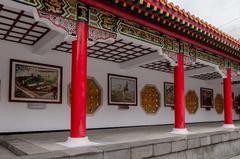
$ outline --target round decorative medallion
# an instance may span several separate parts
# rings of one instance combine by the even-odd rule
[[[217,94],[215,98],[215,109],[218,114],[224,113],[223,112],[223,98],[221,94]]]
[[[87,114],[93,114],[101,104],[101,89],[99,85],[97,83],[94,78],[88,78],[87,81]]]
[[[156,113],[160,106],[160,94],[158,90],[155,86],[151,85],[145,85],[141,92],[141,105],[143,108],[145,112],[150,113]]]
[[[190,89],[187,93],[185,98],[186,106],[187,109],[190,114],[195,114],[198,108],[198,97],[195,91],[191,90]]]

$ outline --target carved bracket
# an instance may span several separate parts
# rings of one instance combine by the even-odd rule
[[[172,51],[165,49],[162,48],[162,53],[161,55],[171,63],[171,66],[175,66],[177,63],[177,54],[179,54]],[[192,64],[194,64],[196,61],[196,57],[194,56],[188,56],[184,55],[184,64],[189,64],[187,65]]]
[[[53,14],[51,14],[47,12],[40,10],[36,10],[32,13],[34,13],[34,17],[36,21],[39,21],[44,23],[50,27],[52,29],[62,33],[66,35],[67,36],[76,36],[76,21],[69,19],[64,18],[60,16]]]
[[[34,18],[38,21],[40,21],[44,23],[50,27],[51,29],[56,30],[61,33],[65,35],[66,35],[66,39],[70,39],[72,40],[76,39],[76,26],[77,22],[73,20],[64,18],[60,16],[52,14],[49,13],[41,10],[38,10],[34,11]],[[114,42],[117,37],[117,34],[104,30],[89,26],[89,40],[93,41],[94,42],[100,41],[101,42],[106,42],[111,41],[109,42]]]
[[[107,31],[93,27],[89,27],[89,40],[91,40],[95,42],[99,41],[103,42],[102,41],[106,42],[104,41],[109,41],[114,42],[116,40],[117,36],[117,34]]]

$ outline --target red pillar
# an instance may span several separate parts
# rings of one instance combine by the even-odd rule
[[[224,124],[231,125],[229,124],[233,124],[232,117],[232,89],[231,74],[231,70],[229,67],[227,70],[227,76],[224,80],[224,113],[225,117]]]
[[[72,46],[72,87],[71,85],[72,90],[71,94],[72,98],[71,105],[71,132],[70,137],[73,138],[82,138],[86,137],[86,98],[87,66],[87,51],[88,29],[88,24],[84,22],[79,22],[77,26],[77,40],[73,41]]]
[[[178,55],[178,65],[174,67],[174,94],[175,112],[175,129],[185,129],[185,116],[184,99],[184,55],[180,53]]]

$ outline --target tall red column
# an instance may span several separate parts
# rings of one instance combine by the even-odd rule
[[[175,129],[185,129],[185,116],[184,99],[184,55],[180,53],[178,55],[178,62],[177,66],[174,67],[174,94],[175,112]]]
[[[224,80],[224,113],[225,117],[224,124],[227,125],[231,125],[233,124],[232,117],[232,89],[231,74],[231,70],[229,67],[227,70],[227,76]]]
[[[71,89],[72,87],[71,99],[72,97],[71,106],[71,132],[70,137],[73,138],[82,138],[86,137],[86,96],[87,74],[87,51],[88,29],[88,24],[84,22],[79,22],[77,26],[77,40],[73,41],[72,46],[72,84]]]

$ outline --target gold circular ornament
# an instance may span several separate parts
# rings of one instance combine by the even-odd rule
[[[222,114],[223,112],[223,104],[224,106],[223,102],[223,98],[221,94],[217,94],[215,98],[215,109],[218,114]]]
[[[100,87],[94,78],[88,78],[87,81],[87,114],[93,114],[98,108],[101,104],[101,89]]]
[[[186,95],[185,97],[186,107],[186,108],[190,115],[191,114],[195,114],[198,109],[198,97],[195,91],[193,90],[189,90]]]
[[[141,105],[146,113],[156,113],[158,110],[160,106],[160,94],[158,90],[155,86],[151,85],[145,85],[141,92]]]

